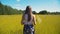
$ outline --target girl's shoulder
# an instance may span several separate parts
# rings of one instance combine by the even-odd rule
[[[34,13],[33,15],[32,13],[33,17],[35,17]]]

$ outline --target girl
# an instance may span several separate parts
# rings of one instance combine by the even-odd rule
[[[23,34],[34,34],[34,26],[36,23],[35,15],[32,14],[32,10],[30,6],[27,6],[24,14],[23,13],[21,24],[25,25],[24,26],[23,30]]]

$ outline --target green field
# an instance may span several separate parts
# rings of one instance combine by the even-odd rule
[[[36,22],[37,24],[35,26],[35,34],[60,34],[60,15],[36,15]],[[21,19],[22,15],[0,15],[0,34],[23,34],[23,25],[21,25]]]

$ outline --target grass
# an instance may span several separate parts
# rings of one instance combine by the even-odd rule
[[[34,26],[35,28],[35,34],[60,34],[60,15],[36,15],[36,23],[38,23]],[[21,19],[22,15],[0,15],[0,34],[23,34],[23,25],[21,25]]]

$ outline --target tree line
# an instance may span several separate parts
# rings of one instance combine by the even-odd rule
[[[0,15],[9,15],[20,14],[24,13],[25,10],[21,10],[20,8],[20,10],[14,9],[10,6],[4,5],[0,2]],[[36,11],[32,11],[33,14],[52,14],[57,15],[55,14],[60,14],[60,12],[48,12],[47,10],[43,10],[38,13]]]
[[[24,12],[21,10],[13,9],[12,7],[5,5],[3,5],[0,1],[0,15],[9,15],[18,14],[22,14]]]
[[[56,11],[57,12],[48,12],[47,10],[43,10],[38,13],[35,11],[33,11],[33,14],[37,14],[48,15],[60,15],[60,12]]]

